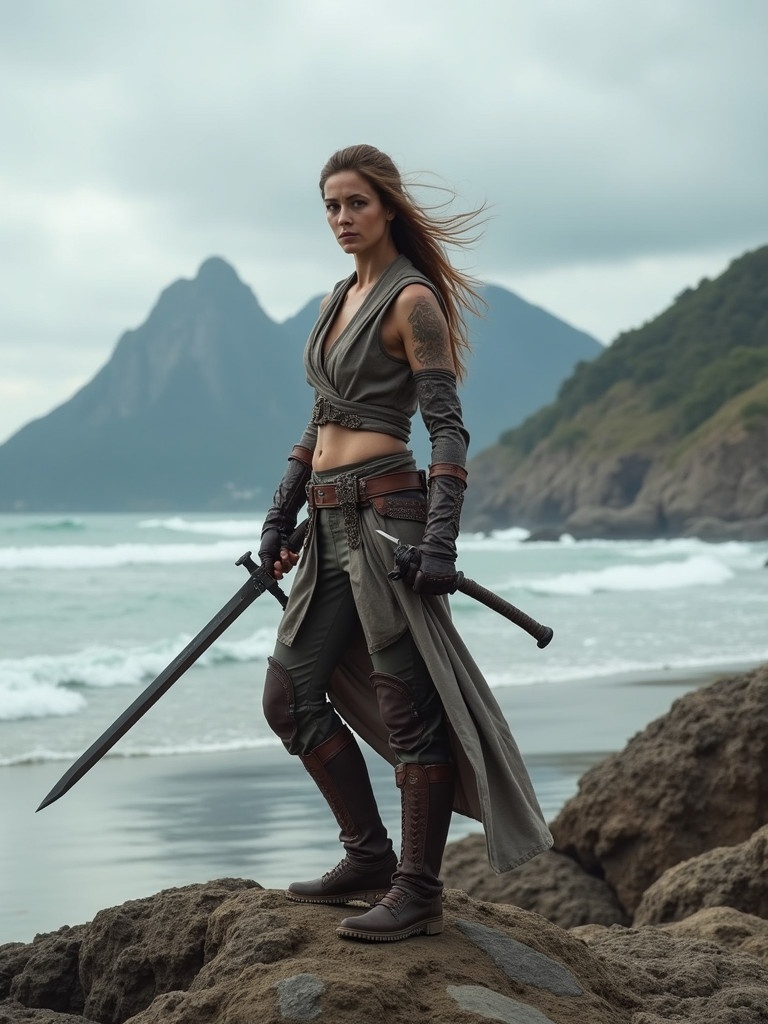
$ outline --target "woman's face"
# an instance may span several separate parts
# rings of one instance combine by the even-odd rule
[[[359,254],[371,251],[382,245],[387,245],[391,242],[390,225],[395,213],[384,207],[377,192],[364,176],[355,171],[342,171],[330,176],[324,186],[324,201],[328,223],[343,250],[351,254]]]

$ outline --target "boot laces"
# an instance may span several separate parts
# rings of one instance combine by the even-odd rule
[[[404,904],[413,898],[412,894],[399,887],[395,886],[388,891],[377,903],[384,906],[394,914],[397,914]]]
[[[336,881],[341,875],[345,873],[350,866],[347,858],[343,858],[336,866],[322,876],[322,883],[325,884]]]

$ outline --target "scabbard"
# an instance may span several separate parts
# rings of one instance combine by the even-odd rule
[[[457,590],[505,617],[527,632],[537,640],[537,646],[544,649],[554,636],[552,628],[541,624],[517,607],[463,574],[458,572]]]

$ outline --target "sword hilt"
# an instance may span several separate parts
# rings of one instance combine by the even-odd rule
[[[462,571],[457,571],[453,586],[449,593],[461,592],[485,605],[508,619],[530,634],[536,640],[539,648],[547,647],[553,636],[552,628],[541,624],[523,611],[464,575]],[[407,544],[378,529],[379,533],[395,544],[395,569],[388,573],[388,578],[394,581],[402,580],[407,572],[408,561],[414,561],[414,555],[420,558],[418,550],[414,545]]]
[[[255,563],[252,557],[252,552],[248,550],[236,560],[235,565],[242,565],[249,571],[251,581],[259,594],[268,591],[274,595],[284,609],[287,605],[288,597],[276,581],[265,568]]]
[[[252,551],[248,550],[236,560],[235,564],[244,566],[250,574],[251,579],[259,594],[267,590],[274,595],[284,609],[287,605],[288,597],[276,581],[263,566],[258,565],[252,558]],[[286,543],[290,551],[298,552],[302,545],[309,521],[305,519],[293,532]]]
[[[459,572],[457,576],[457,589],[461,592],[474,599],[507,618],[537,640],[537,647],[542,648],[547,646],[553,637],[553,629],[539,622],[516,606]]]

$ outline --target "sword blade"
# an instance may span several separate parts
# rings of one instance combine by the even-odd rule
[[[238,560],[238,564],[245,564],[251,572],[250,578],[226,604],[136,699],[72,765],[52,788],[38,807],[38,811],[48,806],[66,793],[110,750],[199,658],[224,631],[267,589],[274,594],[284,607],[288,599],[274,579],[252,561],[249,552]]]

